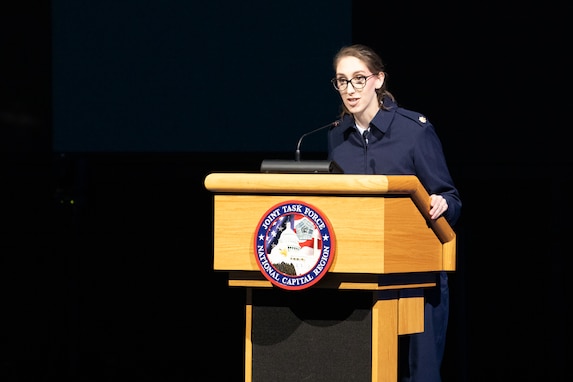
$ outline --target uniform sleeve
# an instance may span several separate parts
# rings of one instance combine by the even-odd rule
[[[462,203],[457,188],[456,188],[448,168],[441,142],[432,124],[426,124],[422,129],[422,133],[419,135],[415,145],[414,153],[414,157],[416,172],[418,178],[429,194],[440,194],[445,198],[448,204],[448,208],[444,214],[444,216],[450,225],[454,225],[460,216]]]

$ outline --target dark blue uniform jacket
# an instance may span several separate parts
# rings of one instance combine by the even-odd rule
[[[448,206],[444,216],[451,225],[455,224],[460,214],[461,208],[461,202],[458,191],[451,177],[444,155],[441,143],[432,124],[422,114],[399,107],[389,100],[385,100],[384,104],[389,107],[389,111],[380,109],[370,124],[370,130],[367,144],[356,128],[353,117],[346,114],[338,125],[330,130],[328,134],[328,152],[329,160],[334,160],[346,174],[416,175],[429,194],[440,194],[446,199]]]

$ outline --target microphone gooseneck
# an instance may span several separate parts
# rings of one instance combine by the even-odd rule
[[[298,141],[295,152],[295,161],[299,162],[300,160],[300,149],[302,141],[305,137],[318,131],[328,128],[338,126],[341,120],[337,120],[328,124],[306,133],[301,136]]]

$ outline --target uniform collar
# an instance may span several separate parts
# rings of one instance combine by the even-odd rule
[[[386,133],[395,114],[397,108],[397,104],[393,101],[386,97],[384,100],[387,110],[380,109],[376,114],[372,120],[369,126],[371,130],[377,130],[382,134]],[[346,114],[342,120],[341,125],[342,128],[345,132],[349,129],[355,129],[354,118],[350,115]],[[375,135],[379,134],[374,133]]]

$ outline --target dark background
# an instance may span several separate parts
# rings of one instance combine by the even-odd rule
[[[203,177],[214,171],[258,171],[261,159],[293,156],[289,149],[245,150],[253,124],[265,126],[271,136],[275,131],[257,117],[259,105],[250,103],[244,89],[226,89],[216,104],[239,103],[242,115],[232,123],[244,133],[245,142],[237,142],[237,151],[162,149],[60,150],[53,147],[59,141],[55,116],[65,112],[65,105],[55,105],[54,79],[70,80],[51,65],[54,51],[52,2],[27,0],[0,6],[0,149],[1,190],[0,269],[3,326],[0,330],[0,378],[4,381],[44,380],[105,381],[194,381],[199,374],[223,380],[242,380],[242,292],[226,287],[226,276],[212,271],[210,193],[203,188]],[[569,244],[573,163],[568,137],[571,125],[566,67],[568,13],[549,4],[505,6],[480,2],[454,6],[398,2],[353,1],[339,13],[342,20],[351,15],[351,40],[374,46],[387,62],[390,89],[404,106],[427,114],[437,129],[464,203],[458,234],[458,266],[451,278],[452,303],[443,381],[570,381],[571,295],[567,279],[571,264]],[[314,93],[294,96],[268,119],[293,115],[313,101]],[[308,126],[293,128],[287,139],[295,143],[301,133],[331,120],[331,105],[316,110]],[[286,64],[301,61],[298,38],[280,40]],[[266,78],[270,95],[283,92],[282,75]],[[186,98],[177,100],[184,116],[196,101],[194,89]],[[315,62],[328,80],[332,74],[330,55]],[[207,117],[208,126],[188,124],[190,129],[218,129],[216,118]],[[128,106],[135,119],[142,119],[149,110]],[[339,20],[327,9],[328,20],[335,29]],[[237,42],[239,30],[219,31],[232,34]],[[302,155],[321,157],[323,153],[311,151]],[[292,10],[294,24],[302,11]],[[326,40],[324,46],[337,47],[338,43]],[[78,61],[77,69],[94,63]],[[160,9],[163,2],[145,2]],[[193,73],[203,79],[204,67]],[[315,87],[331,86],[320,79]],[[315,10],[318,25],[325,22]]]
[[[252,0],[247,3],[218,0],[197,3],[183,0],[114,0],[86,1],[52,0],[52,93],[53,149],[58,152],[172,152],[293,151],[296,137],[314,127],[322,126],[336,119],[338,112],[338,95],[329,83],[333,73],[325,66],[340,46],[351,41],[351,0],[281,1]]]

